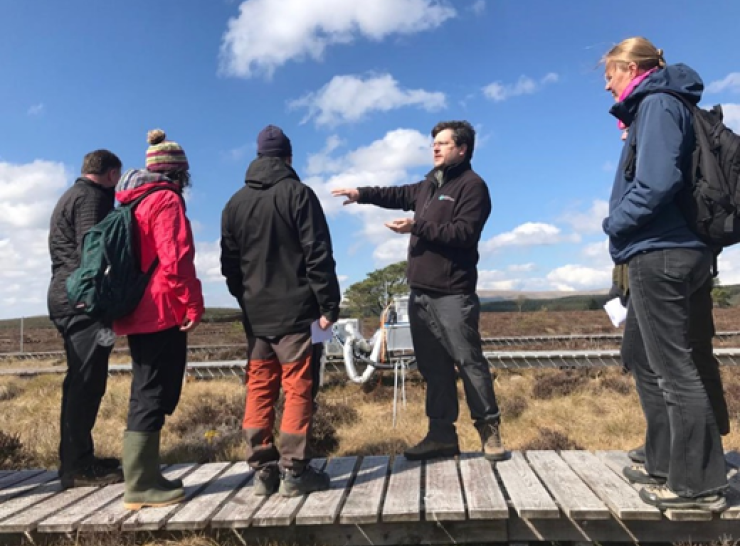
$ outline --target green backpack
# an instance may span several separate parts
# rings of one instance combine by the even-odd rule
[[[91,228],[83,237],[80,266],[69,276],[66,282],[67,295],[73,310],[80,314],[86,314],[101,321],[109,322],[127,315],[134,311],[141,299],[151,277],[159,262],[157,257],[146,272],[142,272],[136,246],[136,220],[133,211],[141,201],[152,193],[163,190],[174,191],[170,188],[155,187],[125,205],[120,205],[112,211],[100,222]]]

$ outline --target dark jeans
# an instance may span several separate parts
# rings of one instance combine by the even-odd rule
[[[426,413],[429,419],[429,437],[442,442],[457,442],[457,435],[455,425],[459,412],[455,367],[456,363],[462,379],[467,402],[476,427],[480,428],[488,422],[499,422],[500,412],[496,402],[489,364],[483,355],[479,327],[480,304],[477,295],[439,295],[413,289],[409,301],[409,315],[412,339],[419,370],[427,384],[426,397]]]
[[[667,477],[669,488],[678,495],[692,497],[710,494],[727,488],[722,441],[717,421],[693,354],[696,345],[699,354],[706,355],[708,345],[711,352],[711,338],[697,341],[697,332],[706,336],[711,319],[711,277],[712,255],[708,250],[671,249],[640,253],[629,261],[630,299],[623,343],[628,347],[644,347],[647,358],[631,358],[630,363],[636,380],[637,390],[647,423],[646,444],[646,469],[650,474]]]
[[[63,337],[67,363],[67,371],[62,388],[59,455],[61,473],[79,470],[91,464],[94,460],[94,445],[92,435],[101,401],[106,391],[109,358],[115,338],[112,331],[101,323],[85,315],[77,315],[53,320],[54,324]]]
[[[730,431],[730,419],[720,371],[719,363],[713,353],[712,340],[715,334],[715,330],[712,313],[713,301],[711,296],[712,282],[710,278],[707,286],[697,291],[691,302],[691,313],[689,319],[689,336],[691,348],[691,356],[707,394],[721,435],[727,435]],[[622,360],[626,369],[631,371],[636,366],[648,367],[647,356],[643,340],[639,330],[634,312],[628,312],[625,328],[625,335],[621,348]]]
[[[129,335],[128,339],[131,355],[133,372],[127,426],[127,430],[139,432],[156,432],[161,430],[164,424],[166,415],[171,415],[177,407],[181,393],[187,359],[187,334],[176,327],[153,333]]]

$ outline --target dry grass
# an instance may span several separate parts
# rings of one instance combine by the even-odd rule
[[[644,423],[631,378],[615,368],[566,372],[534,370],[496,372],[495,387],[503,413],[502,434],[508,449],[628,449],[642,442]],[[383,377],[369,389],[355,385],[335,383],[321,391],[313,448],[335,456],[385,454],[395,455],[420,439],[426,431],[423,384],[418,374],[410,374],[407,383],[407,406],[398,408],[398,425],[392,426],[392,377]],[[245,391],[241,382],[232,380],[186,382],[179,408],[168,421],[163,432],[163,452],[166,462],[243,460],[244,448],[239,429],[242,416]],[[0,467],[37,466],[56,467],[61,376],[42,376],[29,379],[0,377],[0,400],[4,437],[0,437]],[[110,380],[94,433],[98,454],[114,456],[120,453],[128,401],[129,378],[119,377]],[[232,537],[211,538],[199,535],[177,536],[170,540],[139,535],[101,534],[68,539],[53,539],[44,543],[56,546],[111,546],[120,544],[134,546],[212,546],[219,544],[238,546]],[[723,372],[733,419],[733,432],[725,438],[725,449],[740,449],[740,369],[725,367]],[[480,445],[477,433],[472,425],[460,386],[460,408],[459,431],[462,450],[478,450]],[[16,459],[9,462],[3,458],[3,444],[15,450]],[[534,392],[547,392],[546,396],[535,397]],[[281,546],[276,543],[261,543],[265,546]]]
[[[644,422],[631,377],[616,369],[573,371],[538,370],[496,372],[495,387],[503,413],[502,436],[509,449],[559,449],[575,446],[586,449],[627,449],[642,443]],[[418,374],[412,373],[407,380],[407,404],[404,408],[399,401],[396,427],[392,426],[392,377],[383,377],[370,392],[352,384],[330,386],[322,391],[312,447],[320,455],[351,455],[396,454],[419,440],[426,431],[423,384]],[[238,380],[187,381],[178,409],[165,426],[162,437],[164,458],[166,462],[233,460],[244,459],[244,448],[239,429],[243,412],[244,388]],[[13,393],[0,398],[0,413],[3,417],[3,433],[17,436],[24,447],[23,453],[30,464],[51,468],[56,467],[61,377],[40,376],[28,379],[0,377],[0,393]],[[122,434],[125,427],[129,390],[129,378],[119,377],[110,380],[94,432],[97,452],[104,456],[120,455]],[[728,400],[733,418],[733,432],[724,439],[725,449],[740,449],[740,369],[726,366],[723,370]],[[478,450],[480,441],[472,423],[459,384],[460,404],[459,434],[462,450]]]

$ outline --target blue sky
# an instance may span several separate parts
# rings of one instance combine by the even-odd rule
[[[695,1],[407,0],[171,0],[126,2],[9,0],[0,2],[0,308],[0,318],[43,313],[50,271],[46,245],[49,215],[60,194],[73,182],[85,152],[106,147],[119,155],[127,168],[143,167],[147,130],[159,127],[186,149],[194,182],[187,204],[195,232],[198,267],[208,306],[233,305],[218,271],[219,214],[229,197],[240,188],[260,129],[270,123],[280,125],[292,139],[296,171],[320,196],[332,229],[337,267],[344,288],[377,268],[404,258],[407,239],[384,228],[383,221],[405,215],[365,206],[344,207],[328,194],[333,187],[400,184],[418,181],[431,166],[430,129],[439,120],[467,119],[477,127],[478,139],[473,165],[489,185],[494,205],[481,242],[480,290],[599,290],[609,286],[610,264],[600,228],[621,143],[598,61],[603,53],[624,37],[643,34],[664,50],[668,63],[685,62],[699,71],[708,87],[703,104],[723,103],[728,123],[740,131],[739,2],[724,2],[710,9]],[[720,263],[723,282],[740,282],[740,253],[730,249]]]

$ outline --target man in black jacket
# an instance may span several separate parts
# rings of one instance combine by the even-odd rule
[[[279,127],[269,125],[258,136],[258,157],[249,165],[244,186],[227,203],[222,215],[221,264],[228,288],[241,306],[248,347],[248,391],[243,425],[247,446],[247,461],[256,470],[255,495],[270,495],[279,488],[283,496],[294,496],[329,488],[329,475],[309,466],[307,438],[313,413],[311,324],[317,321],[322,329],[328,329],[339,316],[340,293],[329,231],[322,208],[313,191],[302,183],[292,167],[292,145]],[[281,385],[286,396],[280,428],[280,450],[276,447],[273,439],[274,407],[278,400]]]
[[[114,188],[120,177],[122,164],[117,156],[106,150],[98,150],[87,154],[84,158],[80,177],[60,198],[51,217],[49,239],[49,247],[52,265],[52,277],[48,293],[48,307],[50,318],[63,337],[67,362],[67,372],[63,385],[60,426],[60,445],[59,450],[61,483],[64,488],[102,485],[119,482],[122,478],[119,459],[95,457],[92,433],[101,401],[106,389],[109,358],[115,339],[110,326],[72,309],[67,297],[66,280],[80,264],[83,236],[114,208]]]
[[[414,217],[396,220],[385,225],[397,233],[410,233],[407,276],[410,287],[409,316],[414,349],[419,369],[427,383],[426,412],[429,419],[429,434],[418,444],[405,451],[407,459],[419,460],[457,455],[459,447],[455,423],[459,414],[455,369],[456,363],[463,382],[467,402],[481,439],[484,456],[491,461],[502,460],[507,456],[499,435],[500,412],[496,402],[489,365],[483,354],[479,329],[480,302],[476,294],[478,252],[477,247],[486,221],[491,211],[491,201],[486,183],[472,170],[470,162],[474,151],[475,131],[467,121],[451,121],[438,124],[432,129],[434,169],[419,183],[396,187],[372,187],[333,190],[332,195],[346,197],[344,204],[367,203],[390,209],[414,210]]]

